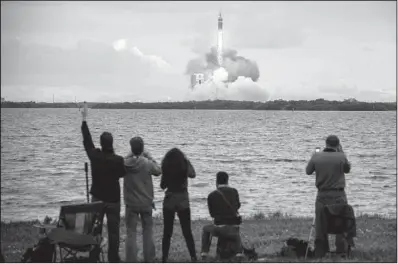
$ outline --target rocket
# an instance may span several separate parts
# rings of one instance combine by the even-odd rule
[[[218,64],[221,68],[223,64],[223,59],[222,55],[223,51],[223,19],[220,11],[218,19],[218,30],[217,47],[217,56]]]

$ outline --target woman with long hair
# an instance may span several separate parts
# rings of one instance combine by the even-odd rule
[[[188,191],[188,178],[195,178],[196,174],[192,165],[181,150],[174,148],[167,152],[161,164],[162,170],[161,182],[160,187],[165,190],[165,195],[163,203],[163,219],[164,225],[162,245],[162,261],[167,263],[170,245],[173,229],[175,214],[179,217],[181,228],[193,263],[197,260],[194,241],[191,228],[191,216]]]

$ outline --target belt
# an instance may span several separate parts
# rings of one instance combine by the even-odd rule
[[[317,190],[321,192],[328,191],[344,191],[344,188],[333,188],[331,189],[319,189]]]

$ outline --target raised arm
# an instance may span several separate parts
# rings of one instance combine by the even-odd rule
[[[315,170],[315,165],[313,161],[313,158],[311,158],[307,165],[306,169],[306,173],[307,175],[311,175]]]
[[[237,190],[235,188],[236,195],[237,209],[240,209],[241,206],[239,194]]]
[[[116,172],[116,176],[117,174],[118,178],[120,178],[124,177],[127,172],[126,168],[124,164],[124,160],[121,156],[118,160],[117,168]]]
[[[187,163],[187,168],[188,172],[187,174],[189,178],[194,178],[196,177],[196,173],[194,168],[189,160],[190,159],[186,159]]]
[[[165,190],[167,187],[166,179],[164,174],[162,174],[161,179],[160,186],[162,190]]]
[[[157,176],[161,175],[162,171],[160,167],[150,154],[148,151],[144,150],[143,155],[148,160],[150,168],[150,171],[153,176]]]
[[[157,164],[155,160],[149,160],[149,161],[151,164],[151,174],[154,176],[160,176],[162,172],[160,166]]]
[[[85,150],[87,154],[90,159],[93,157],[93,152],[94,154],[95,148],[94,143],[93,143],[91,134],[88,127],[86,120],[88,112],[86,102],[84,102],[84,108],[82,114],[83,119],[81,129],[83,137],[83,143]]]
[[[92,136],[91,135],[87,124],[85,120],[84,122],[83,120],[81,128],[83,136],[83,143],[85,150],[87,154],[90,159],[93,157],[93,153],[95,152],[95,148],[94,144],[92,140]]]
[[[345,161],[343,167],[343,172],[346,173],[350,173],[351,167],[351,165],[347,158],[345,156]]]
[[[212,201],[211,192],[208,196],[207,201],[209,213],[212,218],[214,218],[215,214],[214,216],[214,212],[212,207],[212,203],[211,199]]]

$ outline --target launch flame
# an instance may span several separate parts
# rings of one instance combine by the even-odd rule
[[[191,86],[193,89],[188,99],[201,100],[213,98],[222,99],[235,100],[265,101],[270,97],[266,90],[256,83],[260,75],[257,64],[253,61],[238,55],[237,51],[232,49],[223,50],[223,20],[220,13],[218,20],[218,34],[217,47],[210,48],[210,51],[203,56],[192,60],[187,63],[186,74],[191,75]]]

